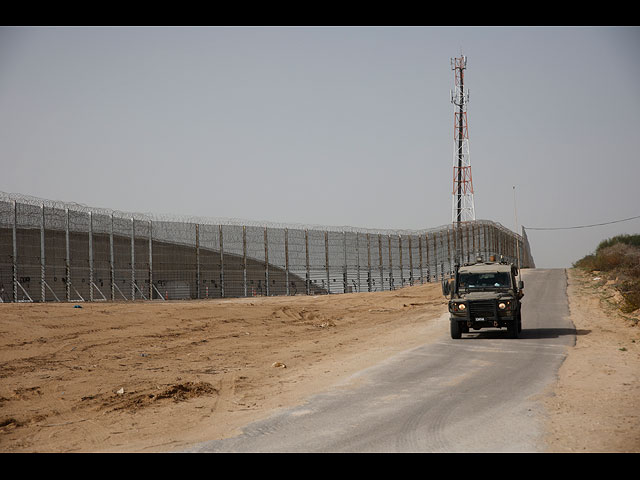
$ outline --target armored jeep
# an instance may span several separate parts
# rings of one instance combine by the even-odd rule
[[[509,336],[513,338],[517,338],[522,329],[521,306],[521,299],[524,295],[523,289],[525,284],[521,281],[517,281],[518,269],[515,265],[503,262],[483,262],[481,258],[474,264],[467,264],[460,266],[456,266],[454,277],[443,281],[442,287],[444,296],[451,296],[448,305],[450,316],[450,329],[452,338],[457,339],[461,338],[462,333],[468,333],[470,329],[479,330],[483,328],[506,328]]]

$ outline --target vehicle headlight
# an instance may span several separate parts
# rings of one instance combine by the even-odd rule
[[[464,304],[457,304],[458,310],[463,311],[466,309],[466,305]]]
[[[508,304],[504,302],[500,302],[498,305],[498,308],[502,310],[505,310],[506,309]]]

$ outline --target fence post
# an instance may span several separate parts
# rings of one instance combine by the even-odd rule
[[[488,226],[489,225],[485,224],[483,226],[483,244],[485,253],[485,257],[486,261],[489,261],[490,251],[489,249]]]
[[[135,300],[135,218],[131,217],[131,275],[131,301]]]
[[[408,239],[409,255],[409,281],[411,286],[412,286],[414,282],[413,271],[413,264],[412,243],[412,235],[409,235]]]
[[[452,249],[453,253],[451,259],[451,265],[450,272],[453,272],[455,264],[459,263],[461,259],[461,246],[458,238],[460,234],[461,228],[460,230],[459,224],[452,224],[450,228],[451,229]]]
[[[247,256],[246,233],[246,226],[243,225],[242,230],[243,252],[243,282],[244,296],[246,297],[248,296],[247,287]]]
[[[346,239],[346,231],[343,231],[343,293],[347,293],[347,286],[348,288],[347,281],[347,260]]]
[[[488,227],[490,244],[489,242],[490,248],[490,255],[494,255],[495,256],[497,254],[496,249],[495,230],[494,225],[489,225]]]
[[[89,211],[89,254],[88,252],[89,258],[89,299],[92,303],[94,301],[93,292],[93,220],[92,213],[93,212]]]
[[[195,231],[196,269],[196,298],[200,300],[201,294],[201,287],[200,264],[200,242],[199,229],[199,225],[197,222],[195,225]]]
[[[13,202],[13,215],[12,238],[12,247],[13,257],[12,261],[13,281],[13,301],[18,303],[18,281],[17,258],[17,202],[15,199]]]
[[[511,256],[510,244],[509,239],[507,232],[503,230],[501,235],[502,241],[502,245],[503,255],[508,258]]]
[[[266,285],[265,290],[267,298],[270,294],[269,275],[269,270],[268,247],[268,237],[267,228],[265,225],[264,230],[264,238],[265,260],[265,281]]]
[[[438,237],[438,233],[436,230],[433,235],[433,249],[434,277],[434,281],[438,283],[438,248],[437,243]]]
[[[506,232],[501,229],[500,230],[500,235],[501,255],[507,258],[508,258],[510,254],[509,247],[508,236]]]
[[[388,239],[388,243],[389,265],[389,278],[390,290],[394,290],[395,289],[393,273],[392,249],[391,246],[391,234],[386,235]]]
[[[445,242],[444,235],[445,235],[444,231],[441,231],[439,237],[440,235],[440,244],[442,252],[441,253],[441,280],[445,278],[445,253],[444,240]],[[447,228],[447,245],[448,243],[449,237],[448,230],[448,226]]]
[[[309,252],[308,235],[308,231],[309,230],[305,229],[305,245],[306,267],[306,291],[307,295],[310,295],[310,273]]]
[[[357,261],[356,265],[357,277],[357,292],[360,293],[361,289],[360,265],[359,246],[359,234],[360,233],[356,232],[356,255]]]
[[[378,234],[379,259],[380,281],[380,288],[382,292],[384,289],[384,271],[382,255],[382,241],[381,234]]]
[[[464,223],[457,224],[460,248],[460,255],[455,264],[462,265],[465,261],[465,234],[465,227]]]
[[[462,224],[462,230],[461,234],[463,238],[461,242],[464,250],[465,254],[462,258],[461,264],[469,262],[470,247],[469,238],[469,224]]]
[[[461,265],[464,261],[464,247],[463,224],[455,224],[453,227],[453,232],[455,237],[454,246],[457,241],[458,245],[456,250],[456,254],[454,263],[452,267],[452,274],[455,270],[455,265]]]
[[[152,247],[153,223],[151,219],[149,221],[149,236],[148,245],[149,265],[148,269],[149,273],[148,275],[149,279],[149,300],[153,300],[153,262]]]
[[[502,236],[503,240],[502,247],[505,251],[506,256],[510,258],[511,258],[511,243],[509,240],[509,234],[506,232],[502,232]]]
[[[448,259],[449,269],[448,274],[450,274],[452,270],[452,268],[453,262],[451,254],[451,241],[450,236],[451,238],[450,231],[451,229],[448,225],[447,230],[447,239]]]
[[[70,303],[71,295],[71,282],[70,259],[70,237],[69,230],[70,224],[69,209],[65,207],[65,247],[66,251],[65,266],[65,272],[66,278],[65,287],[66,301]]]
[[[222,226],[223,225],[219,225],[219,238],[220,260],[220,279],[221,297],[224,298],[225,294],[224,261],[223,233]]]
[[[40,227],[41,259],[41,301],[44,302],[46,301],[45,294],[45,246],[44,240],[45,232],[44,234],[45,224],[45,219],[44,202],[41,207],[41,223]]]
[[[475,263],[475,260],[477,256],[476,248],[475,229],[475,220],[474,223],[470,224],[471,231],[472,251],[472,256],[470,261]]]
[[[285,259],[285,276],[286,292],[287,297],[290,295],[289,278],[289,266],[288,243],[288,228],[285,228],[284,233],[284,237]]]
[[[503,255],[508,258],[511,256],[511,251],[510,246],[511,246],[507,232],[503,231],[501,231],[502,245]]]
[[[372,279],[371,258],[371,252],[370,235],[371,234],[367,233],[367,249],[368,271],[368,277],[367,281],[368,287],[368,291],[371,292],[372,290]]]
[[[419,259],[420,283],[423,284],[424,282],[424,278],[423,259],[423,255],[422,236],[418,234],[417,238],[419,242],[418,244],[419,254]]]
[[[399,250],[399,268],[400,274],[401,288],[404,287],[404,274],[403,269],[404,267],[402,253],[402,235],[398,234]]]
[[[437,273],[438,269],[437,266],[438,256],[437,239],[438,235],[436,230],[433,235],[433,252],[432,256],[434,267],[433,278],[436,283],[438,282],[438,278]],[[427,277],[430,282],[431,275],[430,266],[431,261],[430,258],[431,256],[427,250],[427,263],[428,267],[427,268],[428,270]]]
[[[491,233],[493,244],[493,253],[496,257],[496,261],[498,258],[498,244],[497,231],[495,225],[492,225],[491,229]]]
[[[429,234],[425,232],[425,237],[426,257],[426,281],[430,283],[430,266],[429,259],[430,261],[429,254]],[[420,245],[422,245],[422,242],[420,242]]]
[[[328,240],[328,232],[324,230],[325,244],[325,266],[326,270],[327,286],[327,294],[331,294],[330,282],[329,261]]]
[[[115,276],[114,253],[114,247],[113,228],[114,216],[112,212],[111,216],[110,239],[110,270],[111,292],[111,300],[115,302]],[[67,221],[67,246],[68,244],[68,219]],[[69,289],[68,294],[69,296]]]

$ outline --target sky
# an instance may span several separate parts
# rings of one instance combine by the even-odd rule
[[[121,27],[0,27],[0,191],[132,212],[244,219],[279,223],[419,230],[451,223],[454,150],[454,107],[449,100],[454,84],[451,57],[467,56],[469,148],[476,218],[498,222],[513,231],[525,225],[537,268],[565,268],[595,249],[600,241],[622,233],[640,234],[640,219],[589,228],[557,230],[533,230],[591,225],[640,216],[640,160],[637,147],[640,130],[640,28],[632,27]]]

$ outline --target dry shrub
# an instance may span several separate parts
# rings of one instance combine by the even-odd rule
[[[589,272],[596,271],[608,273],[610,277],[616,279],[616,287],[625,299],[625,303],[622,307],[623,312],[628,313],[640,308],[640,235],[621,235],[601,242],[595,253],[586,256],[574,263],[574,266]]]
[[[640,253],[640,248],[621,243],[618,243],[604,248],[598,251],[595,257],[594,265],[597,270],[606,271],[619,270],[617,269],[628,270],[634,266],[634,260],[638,262],[638,253]]]

